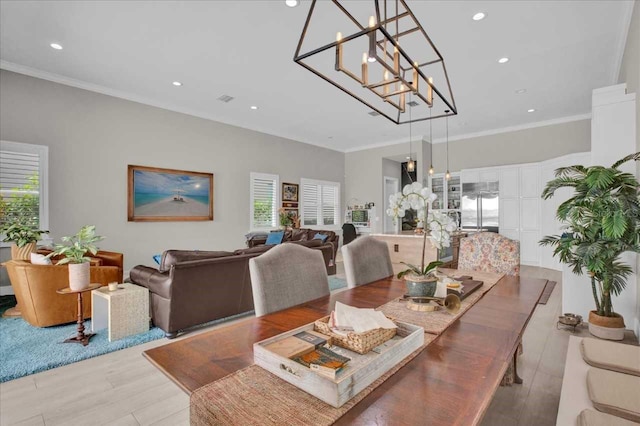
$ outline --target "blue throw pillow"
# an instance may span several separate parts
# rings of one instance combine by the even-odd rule
[[[282,243],[282,242],[284,235],[284,231],[274,231],[276,232],[272,232],[269,234],[265,243],[267,245],[276,245]]]
[[[160,265],[162,256],[161,254],[157,254],[153,256],[153,260],[159,265]]]
[[[328,235],[324,235],[319,233],[316,233],[313,238],[313,239],[317,239],[322,241],[323,243],[328,237]]]

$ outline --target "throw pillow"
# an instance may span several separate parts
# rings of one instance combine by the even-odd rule
[[[323,243],[328,237],[328,235],[324,235],[319,233],[316,233],[313,238],[314,239],[321,240]]]
[[[265,243],[265,245],[271,245],[278,244],[282,243],[282,242],[284,235],[284,231],[274,231],[269,234]]]
[[[161,254],[155,254],[157,255],[152,256],[153,260],[159,265],[160,265],[162,256]]]
[[[51,265],[52,263],[51,259],[44,257],[46,256],[41,254],[35,253],[31,253],[30,256],[31,263],[35,265]]]

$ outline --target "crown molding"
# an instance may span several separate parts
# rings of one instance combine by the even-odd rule
[[[591,113],[583,114],[536,122],[490,130],[464,134],[450,137],[449,142],[499,134],[523,130],[560,124],[571,122],[591,119]],[[409,142],[408,137],[407,139],[397,140],[353,148],[345,150],[344,152],[348,153],[396,145],[405,144]],[[447,142],[445,138],[433,139],[433,143],[442,143]]]
[[[633,0],[625,1],[625,10],[621,19],[620,32],[615,50],[615,56],[616,60],[613,61],[613,65],[611,79],[611,84],[616,84],[619,80],[622,63],[627,42],[635,3],[638,3]]]

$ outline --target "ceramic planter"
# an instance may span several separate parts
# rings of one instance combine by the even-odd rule
[[[410,297],[434,297],[437,287],[437,278],[430,276],[421,276],[413,274],[408,274],[404,276],[407,289],[407,295]]]
[[[614,317],[606,317],[598,315],[596,311],[590,311],[589,316],[589,332],[598,338],[610,340],[623,340],[624,336],[625,326],[623,317],[618,314],[614,314]]]
[[[70,263],[68,266],[69,270],[69,286],[73,291],[77,291],[85,289],[89,287],[90,279],[90,263],[86,262],[77,264]]]
[[[22,247],[18,247],[15,243],[11,245],[11,256],[12,260],[30,260],[30,254],[36,251],[36,242],[31,242]]]

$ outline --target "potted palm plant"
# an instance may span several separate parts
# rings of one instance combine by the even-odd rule
[[[586,272],[590,280],[595,309],[589,313],[589,329],[591,334],[605,339],[622,340],[624,333],[624,319],[613,310],[612,296],[620,294],[625,287],[625,278],[632,273],[632,268],[618,259],[623,252],[640,252],[640,184],[633,174],[620,171],[619,167],[626,162],[640,159],[640,152],[626,156],[609,167],[597,166],[586,167],[578,165],[556,169],[555,178],[548,182],[542,194],[543,199],[550,199],[559,188],[574,188],[573,196],[559,206],[557,210],[557,218],[565,224],[566,231],[561,235],[545,236],[539,244],[554,247],[554,256],[558,256],[560,261],[570,266],[574,274],[581,275]]]
[[[60,255],[65,256],[56,264],[60,265],[69,264],[69,287],[75,291],[84,289],[89,286],[90,276],[90,258],[85,256],[87,253],[96,254],[98,250],[96,243],[105,237],[95,235],[95,226],[91,225],[84,225],[76,235],[62,237],[63,244],[55,244],[53,252],[46,256],[49,257]]]
[[[432,297],[435,293],[437,285],[437,278],[434,273],[443,262],[435,261],[425,266],[424,258],[427,238],[439,250],[450,245],[450,235],[456,228],[454,221],[447,215],[437,211],[428,212],[432,202],[437,198],[428,187],[423,187],[418,181],[405,186],[401,192],[391,195],[389,199],[389,208],[385,212],[395,220],[399,217],[404,217],[408,209],[413,209],[417,211],[418,225],[422,224],[424,229],[421,262],[419,266],[405,263],[409,269],[400,272],[397,276],[405,279],[408,294],[412,297]]]
[[[49,231],[40,230],[35,227],[19,222],[14,221],[3,224],[0,228],[0,234],[6,235],[2,242],[11,242],[11,258],[14,260],[29,260],[31,253],[35,252],[37,242],[42,234],[48,233]]]

